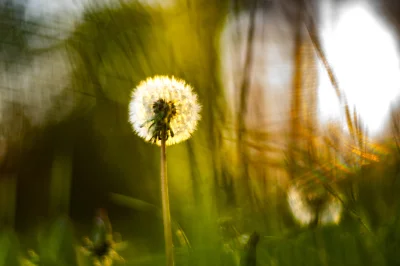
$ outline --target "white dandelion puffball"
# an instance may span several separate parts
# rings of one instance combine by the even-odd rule
[[[131,94],[131,101],[129,105],[129,120],[135,132],[147,142],[151,142],[154,134],[155,126],[151,127],[154,116],[153,104],[161,100],[172,103],[176,109],[176,114],[173,115],[170,122],[170,127],[174,135],[169,137],[166,141],[166,145],[172,145],[189,139],[195,130],[200,119],[200,113],[201,107],[198,101],[197,96],[193,91],[192,87],[182,80],[173,77],[163,76],[155,76],[142,81]],[[154,144],[161,145],[161,141],[157,139]]]
[[[309,224],[315,219],[317,214],[316,211],[311,204],[307,201],[306,194],[297,186],[291,186],[288,191],[288,202],[291,212],[294,217],[300,224],[305,225]],[[332,196],[329,196],[321,209],[320,209],[318,214],[319,218],[319,223],[324,225],[331,224],[338,224],[340,221],[343,208],[342,203],[336,198]]]
[[[288,200],[289,206],[293,216],[303,225],[311,223],[311,221],[315,218],[315,214],[313,210],[303,198],[303,196],[301,192],[294,186],[293,186],[289,188],[288,195]]]

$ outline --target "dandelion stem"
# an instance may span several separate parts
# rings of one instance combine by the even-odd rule
[[[166,149],[166,139],[162,137],[161,144],[161,182],[162,202],[163,214],[164,236],[165,240],[166,262],[166,266],[173,266],[174,264],[173,250],[172,233],[171,224],[170,209],[169,202],[168,185],[167,172]]]

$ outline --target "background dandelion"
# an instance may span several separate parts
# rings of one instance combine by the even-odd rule
[[[302,225],[308,225],[312,223],[318,223],[322,225],[335,224],[339,224],[343,208],[341,201],[335,197],[331,195],[320,195],[321,193],[306,190],[301,187],[297,186],[291,186],[288,191],[288,202],[290,210],[295,219]],[[315,200],[320,201],[320,206],[316,207],[314,203]]]

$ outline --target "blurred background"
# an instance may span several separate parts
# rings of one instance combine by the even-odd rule
[[[91,236],[96,209],[105,208],[120,244],[125,265],[164,265],[164,247],[161,208],[159,148],[136,137],[128,120],[128,107],[131,93],[141,80],[154,75],[173,75],[183,79],[193,86],[203,107],[199,127],[190,140],[168,148],[169,191],[177,265],[400,265],[400,244],[400,167],[400,2],[393,0],[134,0],[0,0],[0,265],[29,265],[25,258],[35,265],[90,265],[78,247],[84,246],[84,237]],[[254,231],[258,233],[256,264],[239,261],[252,245],[244,245]]]

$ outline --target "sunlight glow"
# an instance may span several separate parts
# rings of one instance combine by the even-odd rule
[[[399,99],[400,93],[400,64],[395,42],[388,28],[376,18],[367,6],[359,4],[347,7],[342,11],[337,24],[333,28],[325,27],[323,34],[324,45],[328,59],[338,79],[340,88],[347,98],[350,105],[351,111],[355,107],[371,136],[378,135],[384,126],[389,114],[390,104]],[[325,70],[321,64],[320,69],[319,94],[319,110],[322,121],[333,119],[343,118],[343,109],[340,105]]]

